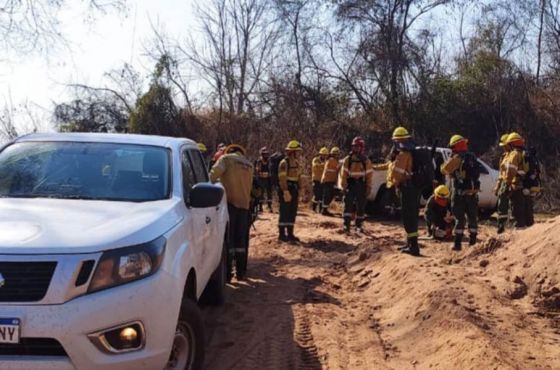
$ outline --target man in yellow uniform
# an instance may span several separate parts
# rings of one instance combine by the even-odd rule
[[[301,167],[298,160],[298,156],[302,149],[301,144],[295,140],[291,140],[286,147],[286,157],[279,163],[278,174],[280,191],[279,194],[280,198],[279,223],[279,241],[299,242],[299,240],[294,234],[294,227],[297,214],[300,183],[302,175]]]
[[[349,232],[353,215],[356,213],[355,223],[357,231],[363,232],[363,222],[365,218],[365,209],[367,198],[372,186],[372,163],[365,155],[365,141],[360,137],[355,137],[352,142],[351,147],[351,153],[344,159],[341,172],[341,186],[344,193],[344,211],[343,215],[344,221],[344,231]]]
[[[498,198],[497,207],[498,217],[498,234],[504,233],[508,219],[509,209],[509,191],[506,180],[507,178],[507,165],[506,160],[512,148],[506,143],[508,138],[509,134],[505,134],[501,136],[499,145],[503,150],[500,160],[499,171],[499,176],[494,190]]]
[[[228,279],[230,278],[234,258],[236,263],[236,275],[238,279],[242,279],[246,274],[248,254],[249,238],[249,224],[250,216],[249,212],[253,177],[253,167],[251,163],[245,156],[245,149],[240,145],[232,144],[225,149],[223,154],[213,166],[210,172],[210,181],[215,182],[220,181],[223,185],[225,189],[227,198],[229,217],[228,270]]]
[[[386,184],[387,188],[395,188],[399,196],[401,208],[402,221],[406,234],[407,243],[401,252],[410,254],[414,256],[419,256],[420,252],[418,244],[418,217],[420,193],[422,191],[412,184],[413,158],[412,152],[415,148],[415,144],[407,129],[403,127],[398,127],[393,131],[392,138],[393,143],[392,156],[392,160],[384,164],[374,166],[374,170],[387,170]]]
[[[507,144],[512,148],[506,159],[507,175],[505,181],[510,193],[510,199],[512,207],[512,215],[515,221],[515,228],[522,228],[530,226],[534,223],[533,208],[533,202],[530,189],[524,187],[524,180],[527,174],[528,169],[528,165],[525,160],[525,142],[522,136],[515,132],[508,135]]]
[[[321,179],[321,183],[323,188],[322,203],[322,208],[321,212],[323,215],[332,216],[328,209],[334,197],[335,191],[335,186],[337,182],[338,178],[338,173],[340,168],[339,161],[340,149],[337,147],[333,147],[330,152],[329,157],[325,164],[323,173]]]
[[[264,202],[266,202],[268,206],[269,211],[272,212],[272,193],[273,185],[271,176],[271,172],[270,153],[267,147],[262,147],[259,152],[260,152],[260,158],[256,161],[255,165],[255,169],[257,181],[262,190],[262,195],[259,200],[259,211],[262,212]],[[263,198],[266,194],[266,200]]]
[[[449,146],[452,150],[452,155],[441,167],[442,173],[451,177],[453,190],[452,201],[452,211],[455,218],[454,239],[454,243],[453,250],[460,251],[463,238],[465,225],[468,220],[469,236],[469,245],[474,245],[477,239],[478,223],[478,193],[480,190],[480,166],[476,157],[473,153],[468,150],[468,140],[460,135],[453,135],[450,140]]]
[[[312,207],[313,211],[317,212],[321,212],[322,208],[322,204],[323,190],[321,180],[322,175],[324,171],[325,167],[326,160],[329,153],[328,149],[326,147],[322,147],[319,151],[319,155],[313,158],[312,163],[312,179],[313,189]]]

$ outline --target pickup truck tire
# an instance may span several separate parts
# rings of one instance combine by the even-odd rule
[[[203,319],[199,308],[194,301],[185,297],[182,302],[170,357],[164,370],[197,370],[202,369],[204,361],[204,347],[205,343]]]
[[[222,305],[225,301],[227,273],[227,255],[226,244],[224,243],[222,250],[222,254],[220,262],[216,269],[213,273],[205,289],[201,298],[202,303],[212,305]]]

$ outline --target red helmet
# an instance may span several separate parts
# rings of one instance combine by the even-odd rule
[[[352,140],[352,144],[350,145],[353,147],[358,147],[358,150],[360,153],[364,151],[365,149],[365,143],[364,139],[358,136]]]

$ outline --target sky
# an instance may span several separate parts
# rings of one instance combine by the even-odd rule
[[[43,55],[10,56],[8,62],[0,58],[0,107],[6,103],[15,106],[25,103],[32,105],[48,114],[52,111],[53,102],[62,102],[71,98],[71,92],[66,85],[70,83],[84,83],[96,86],[103,85],[103,74],[108,71],[122,67],[124,63],[130,63],[136,71],[145,72],[154,68],[145,56],[144,46],[149,40],[152,33],[152,24],[171,35],[185,34],[188,29],[194,27],[191,0],[127,0],[128,8],[125,13],[112,12],[105,14],[98,13],[93,21],[89,22],[83,7],[71,7],[60,12],[59,16],[61,32],[69,45],[50,52],[47,58]]]

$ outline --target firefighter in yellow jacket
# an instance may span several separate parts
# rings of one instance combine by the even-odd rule
[[[322,204],[323,190],[321,180],[322,175],[324,171],[325,165],[329,152],[326,147],[322,147],[319,152],[319,155],[312,159],[312,179],[313,189],[312,207],[313,211],[317,212],[321,212],[322,208]]]
[[[299,240],[294,234],[294,227],[297,214],[299,191],[302,174],[302,170],[297,157],[302,150],[301,144],[295,140],[291,140],[286,147],[286,157],[280,162],[278,170],[279,185],[280,189],[279,195],[280,199],[279,222],[279,241],[285,241],[298,242]]]
[[[229,220],[228,267],[228,279],[230,279],[232,268],[233,259],[235,259],[236,265],[236,274],[238,279],[242,279],[245,275],[247,266],[249,239],[249,224],[250,216],[249,212],[253,177],[253,167],[251,163],[245,156],[245,150],[241,145],[233,144],[224,149],[224,153],[211,168],[210,175],[210,181],[215,182],[220,181],[225,187],[228,206]]]
[[[349,232],[353,215],[356,213],[355,225],[359,232],[363,232],[363,222],[365,218],[365,209],[367,198],[372,186],[372,163],[365,155],[365,141],[360,137],[355,137],[352,142],[351,147],[351,153],[344,159],[341,171],[341,186],[344,193],[344,211],[343,215],[344,221],[344,231]]]
[[[521,228],[533,225],[534,221],[533,210],[533,202],[530,189],[525,188],[524,184],[524,180],[529,169],[525,159],[525,141],[522,136],[515,132],[508,135],[507,144],[512,148],[505,160],[507,171],[505,182],[510,195],[510,200],[512,208],[512,215],[514,219],[516,228]]]
[[[402,252],[416,256],[420,255],[418,243],[418,216],[420,193],[421,189],[419,189],[411,182],[413,167],[413,159],[412,152],[416,147],[407,129],[403,127],[397,127],[393,132],[392,136],[393,146],[393,157],[391,161],[384,164],[374,166],[375,170],[387,170],[386,184],[387,188],[394,187],[399,195],[401,210],[402,220],[406,235],[407,242],[406,247],[402,249]]]
[[[323,215],[332,216],[328,209],[331,203],[334,198],[335,192],[335,186],[338,179],[338,175],[340,167],[339,162],[340,149],[337,147],[333,147],[329,153],[329,157],[325,164],[323,173],[321,178],[321,182],[323,190],[322,199],[322,208],[321,212]]]
[[[498,234],[503,233],[505,230],[508,219],[509,209],[509,190],[507,184],[507,164],[506,160],[512,148],[507,144],[507,140],[510,134],[505,134],[501,136],[499,145],[503,150],[500,160],[499,171],[499,176],[494,191],[498,198],[497,207]]]

